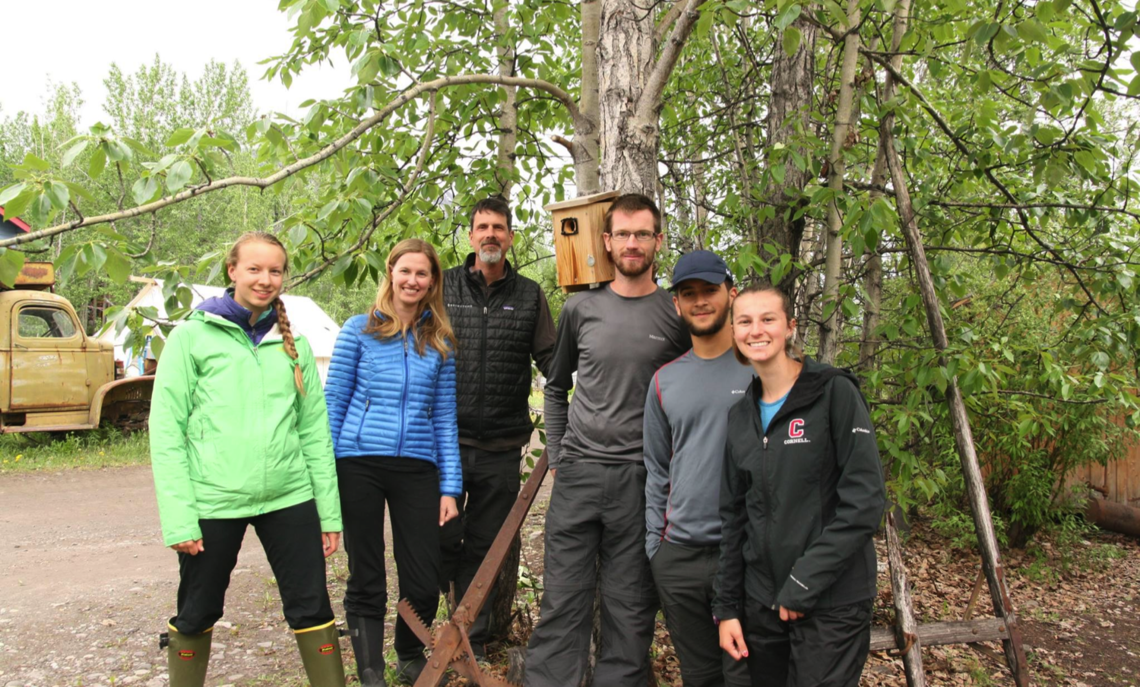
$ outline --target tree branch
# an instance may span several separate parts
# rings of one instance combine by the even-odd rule
[[[363,231],[358,241],[349,248],[327,259],[319,265],[298,276],[290,282],[288,289],[292,289],[317,277],[343,256],[357,252],[366,245],[377,228],[397,209],[401,206],[416,184],[425,167],[434,134],[436,111],[436,94],[433,90],[430,97],[429,115],[416,166],[408,183],[404,185],[398,198],[378,215],[374,217],[369,227]]]
[[[635,117],[638,122],[654,121],[660,108],[665,87],[674,68],[686,41],[700,15],[697,8],[704,0],[684,0],[684,5],[649,77],[638,102]]]
[[[115,213],[79,219],[0,241],[0,247],[15,246],[85,227],[144,215],[203,194],[234,186],[248,186],[265,189],[329,158],[387,118],[394,111],[423,94],[454,86],[474,84],[496,84],[539,89],[554,95],[569,111],[572,117],[578,118],[580,114],[577,106],[570,94],[549,82],[539,79],[493,75],[469,74],[441,78],[414,85],[344,135],[315,154],[282,168],[272,175],[262,178],[237,176],[216,180],[146,204]]]

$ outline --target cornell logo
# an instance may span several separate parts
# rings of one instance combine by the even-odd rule
[[[804,421],[801,419],[793,419],[789,425],[789,438],[801,438],[804,434]]]

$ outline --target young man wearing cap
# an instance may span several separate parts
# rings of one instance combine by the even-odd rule
[[[682,256],[673,271],[673,305],[692,335],[692,349],[655,372],[645,400],[643,443],[646,472],[646,550],[680,666],[684,687],[750,686],[748,668],[720,649],[718,631],[712,614],[713,584],[718,562],[720,541],[719,492],[729,408],[744,395],[754,375],[750,367],[741,365],[734,356],[732,330],[728,323],[730,306],[736,292],[725,262],[711,251],[697,250]]]
[[[600,687],[644,686],[648,679],[648,653],[652,640],[658,599],[643,547],[645,469],[641,452],[645,394],[654,370],[691,347],[690,340],[667,295],[653,280],[652,266],[663,241],[660,212],[649,197],[629,193],[615,199],[603,220],[604,243],[619,273],[610,285],[573,295],[562,308],[551,370],[545,390],[547,454],[555,480],[546,517],[544,587],[540,618],[527,647],[525,684],[529,687],[565,687],[579,684],[588,659],[595,586],[601,584],[601,641],[592,682]]]

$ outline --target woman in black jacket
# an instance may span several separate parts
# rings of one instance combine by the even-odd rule
[[[732,304],[732,322],[738,360],[754,368],[757,376],[745,397],[731,409],[720,497],[722,539],[714,611],[720,621],[720,645],[737,660],[747,658],[753,685],[780,687],[857,686],[869,650],[871,607],[875,594],[876,564],[872,538],[880,523],[885,504],[885,490],[876,442],[866,403],[851,373],[798,356],[794,348],[795,324],[790,299],[772,287],[753,287],[743,290]]]

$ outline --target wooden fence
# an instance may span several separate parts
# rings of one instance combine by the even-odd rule
[[[1069,473],[1068,482],[1073,485],[1087,484],[1096,491],[1107,501],[1140,508],[1140,432],[1132,432],[1132,438],[1125,442],[1125,450],[1118,460],[1108,462],[1106,465],[1090,464],[1075,469]]]

